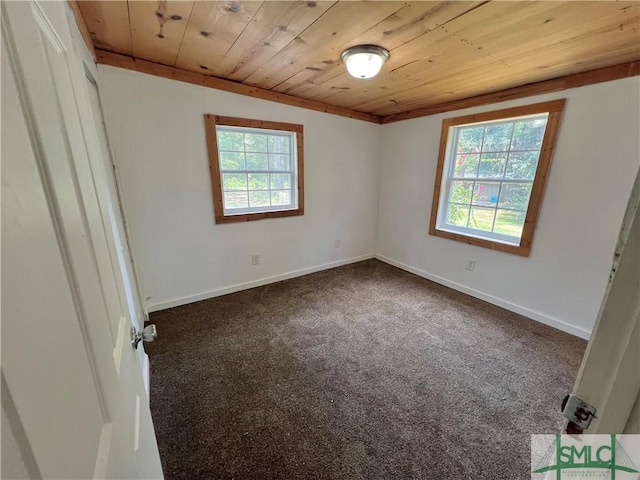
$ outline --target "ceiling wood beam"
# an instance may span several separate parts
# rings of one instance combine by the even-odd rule
[[[210,76],[200,74],[131,57],[97,49],[96,51],[97,63],[108,65],[175,80],[248,96],[298,107],[378,124],[382,124],[382,118],[375,115],[360,112],[315,101],[308,100],[239,83]]]
[[[524,85],[473,97],[435,105],[405,112],[382,117],[382,123],[385,124],[452,111],[511,100],[558,91],[640,75],[640,60],[621,64],[539,82]]]

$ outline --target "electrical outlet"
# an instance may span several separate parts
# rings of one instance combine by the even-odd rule
[[[466,270],[470,271],[474,271],[476,262],[477,261],[469,259],[466,263]]]
[[[260,259],[259,255],[255,255],[255,254],[251,256],[252,264],[253,265],[258,265],[260,263]]]
[[[340,248],[341,246],[341,241],[340,239],[336,239],[335,242],[335,248]]]

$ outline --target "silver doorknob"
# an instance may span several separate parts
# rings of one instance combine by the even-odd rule
[[[134,349],[137,349],[138,344],[142,341],[147,342],[152,342],[158,337],[156,325],[152,324],[146,327],[139,333],[134,326],[131,327],[130,332],[131,339],[131,343]]]

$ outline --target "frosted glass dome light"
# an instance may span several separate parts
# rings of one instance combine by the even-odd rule
[[[354,77],[360,79],[367,79],[376,76],[380,71],[382,67],[389,57],[389,52],[385,49],[381,47],[373,45],[362,45],[352,47],[346,50],[342,54],[342,58],[346,66],[349,73]]]

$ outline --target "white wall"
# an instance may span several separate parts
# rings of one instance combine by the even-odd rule
[[[543,322],[587,338],[594,324],[605,290],[616,240],[636,173],[640,164],[640,78],[634,77],[560,92],[385,125],[382,133],[377,256],[381,259]],[[567,104],[534,238],[531,256],[526,258],[427,235],[442,118],[567,97]],[[466,259],[476,259],[475,272],[465,271]]]
[[[381,126],[100,65],[100,87],[110,135],[118,165],[133,246],[150,310],[156,310],[372,256],[488,301],[585,338],[589,336],[604,293],[618,231],[635,174],[639,167],[640,81],[638,77]],[[525,258],[427,235],[441,123],[447,117],[556,99],[568,99],[530,257]],[[203,117],[205,113],[298,123],[305,125],[305,216],[223,225],[214,224]],[[463,269],[468,257],[477,261],[474,273]],[[261,265],[251,266],[250,254],[260,254]],[[333,247],[337,238],[343,242],[340,250]]]
[[[150,310],[165,308],[250,286],[325,267],[373,257],[376,233],[379,162],[378,140],[382,126],[284,105],[101,65],[99,69],[99,83],[110,137],[120,175],[125,207],[134,251]],[[234,224],[215,225],[203,117],[205,113],[303,124],[305,129],[305,216],[263,220]],[[259,254],[262,262],[257,266],[251,266],[251,254]],[[341,240],[341,249],[334,248],[336,238]]]

